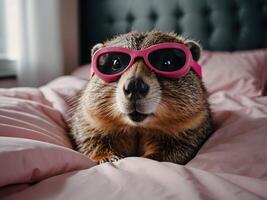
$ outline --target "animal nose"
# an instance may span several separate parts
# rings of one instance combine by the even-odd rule
[[[123,90],[126,97],[132,100],[137,99],[144,98],[147,94],[149,90],[149,86],[144,82],[142,78],[131,78],[127,80],[124,85]]]

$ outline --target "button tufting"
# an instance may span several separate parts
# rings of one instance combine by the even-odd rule
[[[205,24],[205,30],[209,37],[211,35],[215,27],[213,23],[212,22],[211,17],[212,19],[212,10],[209,6],[205,5],[207,6],[204,6],[202,11],[203,15],[205,18],[206,23]]]
[[[107,18],[108,23],[112,25],[114,22],[115,20],[110,14]]]
[[[267,28],[267,17],[265,17],[263,21],[263,23],[266,30]],[[267,38],[267,37],[266,36],[266,38]]]
[[[213,23],[207,23],[205,27],[205,29],[208,37],[209,36],[212,34],[212,33],[214,29],[213,25],[211,24]]]
[[[236,2],[235,1],[231,1],[233,2],[231,7],[231,11],[234,13],[237,13],[239,9],[239,8]]]
[[[260,8],[261,7],[265,5],[265,4],[264,0],[258,0],[258,4]]]
[[[112,1],[111,7],[111,0],[93,1],[81,1],[81,10],[83,18],[80,25],[80,29],[83,35],[81,44],[88,44],[92,45],[97,42],[104,40],[106,38],[111,37],[115,34],[133,30],[140,31],[152,30],[155,26],[158,30],[169,31],[173,31],[201,41],[202,45],[210,50],[242,50],[263,47],[267,47],[267,0],[163,0],[155,0],[151,1],[137,0],[120,0]],[[82,57],[87,58],[88,45],[82,45]],[[105,23],[95,23],[96,19]]]
[[[204,16],[209,16],[211,13],[211,9],[207,6],[203,7],[203,8],[202,12]]]
[[[129,23],[133,23],[134,19],[135,19],[134,15],[130,12],[126,15],[126,21]]]
[[[154,11],[156,10],[151,10],[149,14],[149,16],[150,20],[154,22],[157,21],[158,17],[158,14]]]
[[[174,13],[174,15],[177,19],[181,18],[183,14],[182,10],[181,10],[177,7],[174,12],[173,15]]]
[[[234,31],[237,32],[241,32],[239,31],[243,28],[242,27],[241,21],[240,21],[237,19],[235,19],[235,23],[234,21],[232,26]]]
[[[179,35],[181,32],[181,28],[178,22],[175,26],[175,33],[176,31]]]

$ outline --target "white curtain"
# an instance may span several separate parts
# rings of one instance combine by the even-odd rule
[[[78,58],[79,54],[78,47],[78,0],[20,0],[20,28],[21,32],[20,35],[18,77],[19,86],[40,86],[57,77],[69,73],[78,66]]]

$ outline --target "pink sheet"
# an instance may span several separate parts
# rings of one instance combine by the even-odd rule
[[[66,121],[69,117],[69,109],[79,93],[86,83],[86,81],[72,76],[62,77],[39,89],[25,88],[6,90],[0,90],[0,186],[0,199],[8,200],[19,199],[82,199],[185,199],[243,199],[267,199],[267,105],[267,96],[249,97],[244,95],[234,96],[224,91],[219,91],[211,94],[210,99],[216,122],[217,130],[201,149],[195,158],[185,166],[169,163],[164,163],[142,158],[127,158],[114,163],[108,163],[96,166],[87,158],[71,149],[71,144],[66,135],[68,131]]]

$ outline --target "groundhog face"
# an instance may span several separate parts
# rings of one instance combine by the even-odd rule
[[[109,82],[103,80],[96,75],[93,76],[86,88],[82,97],[82,106],[88,121],[91,125],[114,132],[118,129],[140,128],[147,129],[153,129],[170,133],[179,129],[184,129],[197,127],[205,115],[206,101],[206,93],[200,77],[195,71],[191,69],[186,74],[181,77],[177,78],[160,75],[150,68],[147,65],[142,58],[137,58],[126,72],[120,75],[116,80]],[[200,46],[195,42],[176,35],[177,34],[171,33],[152,32],[142,33],[133,32],[124,35],[120,35],[102,44],[97,44],[92,50],[92,55],[100,49],[107,47],[120,47],[138,50],[146,49],[152,45],[169,42],[173,42],[187,45],[194,60],[197,61],[200,56]],[[122,61],[118,58],[108,62],[116,69],[117,65]]]

